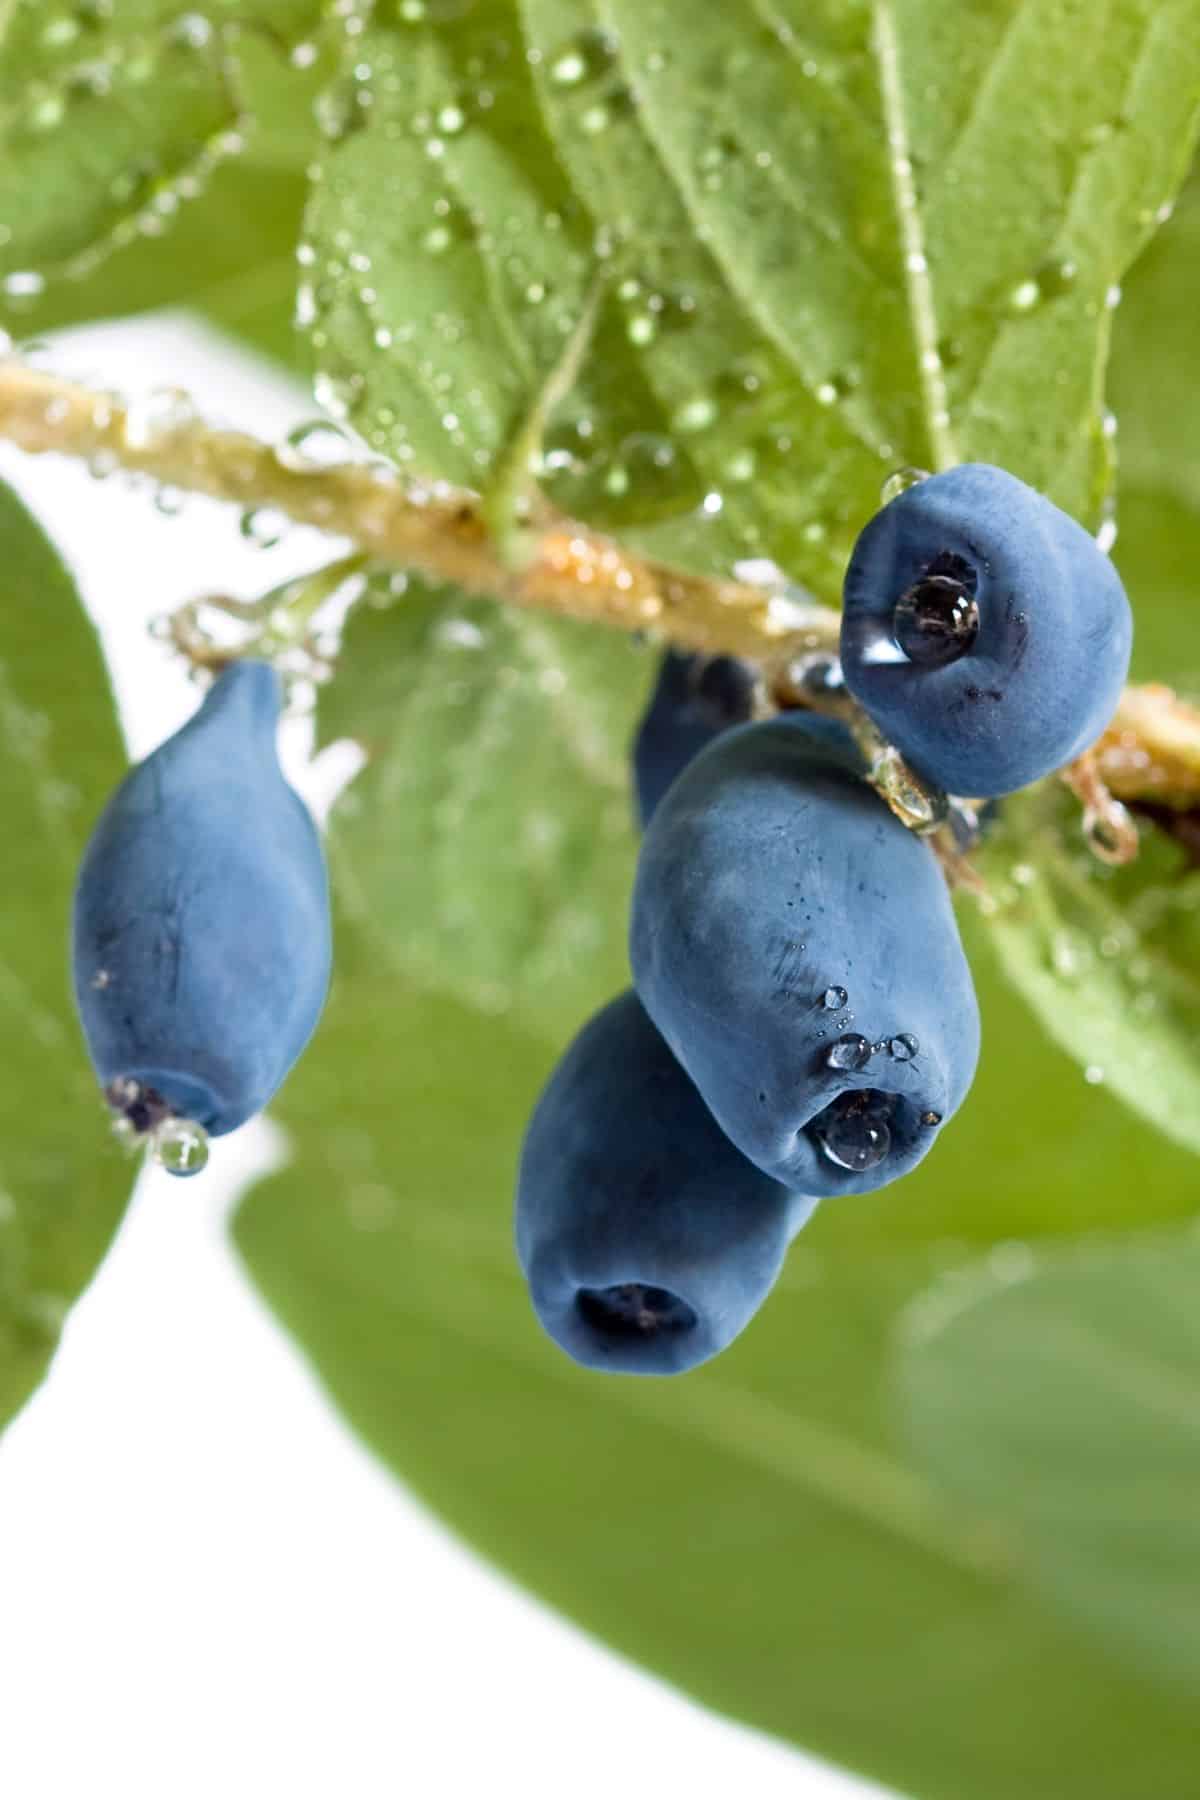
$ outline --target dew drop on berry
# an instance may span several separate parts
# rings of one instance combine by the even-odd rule
[[[152,1152],[155,1163],[169,1173],[179,1177],[187,1177],[198,1173],[206,1166],[209,1159],[209,1140],[204,1128],[190,1120],[170,1118],[155,1131]]]
[[[869,1040],[860,1034],[849,1033],[839,1038],[830,1047],[825,1056],[827,1067],[842,1071],[857,1071],[865,1067],[873,1052],[873,1047]]]
[[[975,572],[960,558],[947,556],[929,568],[897,601],[892,618],[892,632],[895,643],[913,663],[923,667],[939,667],[959,659],[971,649],[979,632],[979,610],[974,595]]]
[[[836,985],[830,985],[825,991],[822,999],[822,1003],[825,1009],[831,1011],[840,1011],[848,1004],[848,994],[846,988]]]
[[[902,1033],[893,1037],[888,1041],[887,1048],[889,1053],[894,1060],[901,1061],[911,1061],[919,1052],[919,1042],[912,1034]]]
[[[890,1152],[892,1139],[887,1106],[880,1097],[869,1092],[843,1094],[819,1115],[811,1127],[826,1158],[837,1166],[854,1173],[862,1173],[879,1165]]]

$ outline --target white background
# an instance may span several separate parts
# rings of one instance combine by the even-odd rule
[[[240,1185],[285,1152],[282,1136],[261,1121],[219,1144],[208,1172],[184,1184],[150,1172],[97,1280],[71,1317],[49,1380],[0,1442],[0,1792],[17,1800],[319,1800],[518,1792],[524,1800],[611,1800],[614,1789],[765,1800],[865,1800],[882,1792],[706,1713],[605,1651],[500,1579],[430,1518],[340,1425],[298,1354],[256,1299],[226,1244],[223,1223]],[[141,756],[180,722],[196,701],[184,674],[144,632],[147,617],[215,588],[251,597],[326,556],[329,543],[297,529],[272,551],[246,544],[230,511],[193,499],[172,519],[114,478],[99,483],[71,464],[25,460],[0,446],[0,470],[38,511],[72,563],[105,637],[133,755]],[[64,334],[48,353],[51,366],[135,393],[157,384],[190,387],[210,413],[269,437],[312,415],[302,391],[186,320],[161,318]],[[299,776],[318,806],[331,782]]]

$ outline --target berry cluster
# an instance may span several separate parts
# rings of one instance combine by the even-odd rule
[[[840,720],[802,709],[755,719],[756,674],[741,662],[667,654],[633,750],[636,804],[644,832],[633,896],[630,953],[635,986],[586,1024],[541,1094],[526,1134],[518,1182],[516,1245],[542,1325],[580,1363],[641,1374],[684,1371],[726,1347],[767,1297],[792,1237],[822,1198],[874,1189],[914,1169],[968,1093],[979,1054],[979,1015],[945,880],[930,845],[910,831],[871,787],[854,736]],[[73,951],[77,1005],[97,1077],[122,1125],[178,1174],[203,1166],[208,1136],[230,1132],[268,1103],[312,1034],[325,999],[331,962],[327,880],[316,827],[277,763],[280,680],[266,663],[246,659],[225,670],[193,718],[124,779],[95,828],[78,876]],[[1132,629],[1118,577],[1090,537],[1043,498],[1000,470],[968,465],[923,481],[894,498],[863,530],[847,571],[842,637],[845,686],[927,780],[966,797],[1000,796],[1078,754],[1106,725],[1126,673]]]
[[[767,1296],[790,1240],[822,1198],[874,1189],[914,1169],[967,1095],[979,1056],[980,1025],[973,985],[938,860],[870,787],[853,737],[840,721],[800,711],[752,721],[750,673],[723,658],[709,664],[669,653],[634,747],[635,788],[644,832],[633,895],[630,952],[635,987],[585,1025],[540,1096],[527,1132],[518,1180],[516,1240],[536,1312],[547,1332],[581,1364],[635,1373],[677,1373],[723,1349]],[[997,468],[969,464],[907,488],[861,532],[846,574],[842,636],[844,682],[869,716],[927,780],[964,798],[1005,795],[1078,755],[1106,726],[1128,669],[1132,624],[1121,582],[1091,536],[1041,496]]]

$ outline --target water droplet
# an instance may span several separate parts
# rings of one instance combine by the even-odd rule
[[[36,271],[25,270],[8,273],[0,284],[6,298],[11,301],[32,300],[38,297],[43,292],[45,285],[44,277]]]
[[[929,478],[929,471],[912,466],[904,466],[892,472],[881,485],[880,494],[881,504],[886,505],[914,486]]]
[[[927,1128],[933,1128],[939,1126],[942,1121],[942,1115],[933,1110],[929,1110],[920,1115],[920,1121],[921,1125]]]
[[[729,483],[738,484],[752,480],[756,469],[756,457],[754,451],[748,447],[732,452],[726,459],[723,466],[723,475]]]
[[[1035,281],[1043,298],[1055,298],[1069,291],[1075,284],[1078,274],[1078,266],[1074,260],[1066,256],[1048,260],[1038,268]]]
[[[810,1127],[827,1159],[837,1166],[854,1173],[861,1173],[879,1165],[890,1153],[892,1137],[890,1122],[891,1107],[886,1097],[869,1090],[842,1095],[821,1113]]]
[[[974,595],[977,578],[975,570],[962,558],[950,553],[938,557],[918,580],[897,602],[892,616],[892,634],[895,644],[913,663],[921,667],[940,667],[959,659],[973,647],[979,630],[979,611]]]
[[[693,433],[701,431],[712,425],[717,416],[717,407],[715,401],[708,395],[700,395],[694,397],[676,409],[672,418],[672,424],[675,429],[687,433]]]
[[[558,57],[550,69],[551,80],[561,86],[572,86],[582,81],[587,73],[587,66],[584,56],[577,50],[573,49]]]
[[[613,34],[600,28],[590,28],[582,31],[568,43],[562,46],[549,64],[549,77],[555,85],[566,88],[575,88],[598,77],[611,67],[617,54],[618,44]]]
[[[179,514],[185,502],[185,495],[182,489],[171,484],[163,483],[156,488],[153,499],[154,508],[165,517],[173,517]]]
[[[898,1061],[910,1061],[919,1053],[919,1043],[915,1036],[909,1033],[902,1033],[894,1036],[887,1042],[887,1049],[892,1058]]]
[[[33,133],[53,131],[62,121],[65,113],[65,103],[61,94],[53,91],[35,92],[30,99],[23,120],[25,128]]]
[[[209,1159],[209,1140],[204,1128],[190,1120],[171,1118],[158,1127],[154,1135],[152,1152],[155,1163],[169,1173],[178,1177],[192,1176],[203,1170]]]
[[[822,997],[822,1004],[825,1009],[831,1011],[841,1011],[848,1003],[848,992],[843,986],[831,985],[825,991]]]
[[[598,475],[603,493],[615,497],[629,495],[636,501],[639,513],[661,516],[684,511],[703,503],[703,494],[697,491],[695,475],[670,438],[654,433],[633,433],[622,440],[613,458],[607,463],[598,460],[583,482],[584,489],[590,489]]]
[[[843,1036],[834,1042],[826,1053],[825,1060],[828,1067],[844,1072],[861,1070],[869,1061],[873,1052],[873,1047],[868,1039],[860,1034],[851,1033]]]
[[[200,13],[190,12],[178,15],[167,29],[167,41],[181,47],[193,49],[203,49],[211,42],[213,28],[209,20]]]
[[[302,423],[291,430],[284,441],[275,451],[276,460],[290,470],[303,473],[314,469],[330,467],[345,460],[349,451],[348,441],[342,429],[331,420],[317,419]]]
[[[1103,1083],[1105,1078],[1105,1072],[1102,1066],[1094,1064],[1088,1064],[1084,1070],[1084,1080],[1090,1085],[1099,1085]]]
[[[288,522],[286,515],[271,507],[251,507],[242,512],[239,521],[239,530],[242,536],[257,548],[264,549],[273,548],[279,543],[287,528]]]
[[[1009,294],[1009,307],[1016,314],[1026,314],[1031,312],[1042,302],[1042,290],[1037,280],[1029,277],[1017,284]]]
[[[78,18],[65,14],[49,21],[41,33],[42,43],[48,48],[53,49],[62,47],[74,41],[82,29],[82,21]]]
[[[124,438],[127,448],[145,452],[195,421],[195,409],[187,393],[180,389],[162,388],[130,400],[125,417]]]

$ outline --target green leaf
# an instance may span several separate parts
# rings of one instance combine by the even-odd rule
[[[990,939],[1005,971],[1053,1039],[1085,1066],[1089,1080],[1102,1084],[1174,1141],[1200,1152],[1200,873],[1165,834],[1147,829],[1137,861],[1118,870],[1101,865],[1084,846],[1078,804],[1057,784],[1044,784],[1006,801],[1001,825],[991,834],[977,862],[991,889]]]
[[[1188,182],[1171,219],[1146,252],[1127,283],[1114,335],[1110,391],[1117,421],[1121,479],[1116,558],[1135,611],[1134,676],[1141,681],[1168,678],[1183,693],[1200,699],[1200,609],[1196,608],[1200,565],[1200,411],[1179,400],[1200,384],[1200,344],[1192,327],[1197,259],[1200,254],[1200,172]]]
[[[8,321],[25,337],[35,338],[50,330],[101,317],[111,317],[169,305],[185,305],[281,361],[296,361],[294,324],[295,250],[307,190],[301,176],[238,159],[223,163],[203,192],[179,213],[167,241],[139,237],[107,258],[83,280],[51,283],[43,294]]]
[[[0,552],[3,570],[4,632],[0,650],[0,823],[4,836],[5,895],[0,943],[0,1191],[0,1424],[7,1420],[37,1384],[54,1349],[65,1312],[93,1275],[131,1190],[133,1170],[114,1145],[74,1016],[66,957],[70,900],[76,867],[95,816],[126,766],[104,665],[70,577],[41,531],[11,491],[0,484]]]
[[[254,108],[268,112],[261,138],[269,161],[312,151],[314,75],[287,59],[321,24],[320,0],[257,0],[234,10],[223,0],[183,11],[175,0],[121,0],[119,7],[88,3],[56,10],[37,0],[17,0],[0,23],[0,293],[15,305],[39,294],[52,275],[86,276],[109,252],[145,238],[161,238],[179,212],[186,211],[220,164],[254,137]]]
[[[411,583],[401,602],[385,612],[362,604],[349,625],[336,680],[322,708],[322,735],[358,739],[371,761],[337,810],[331,841],[332,866],[347,909],[362,923],[388,962],[428,989],[446,991],[489,1014],[501,1013],[561,1045],[585,1015],[626,980],[626,914],[634,847],[627,752],[651,659],[622,634],[467,600],[452,590],[428,591]]]
[[[1145,1119],[1195,1151],[1200,1145],[1200,876],[1158,831],[1143,822],[1141,855],[1130,869],[1109,871],[1084,852],[1078,806],[1059,789],[1045,788],[1011,798],[978,860],[999,904],[989,923],[993,953],[1055,1041]],[[1190,330],[1200,232],[1200,180],[1191,180],[1171,220],[1130,276],[1114,340],[1111,395],[1119,409],[1122,480],[1116,557],[1136,615],[1134,675],[1143,680],[1167,677],[1186,694],[1200,698],[1200,611],[1196,604],[1200,548],[1200,437],[1195,408],[1177,402],[1200,378],[1200,345]]]
[[[1184,188],[1170,218],[1142,256],[1126,285],[1114,332],[1109,395],[1119,424],[1123,516],[1126,490],[1155,494],[1200,509],[1200,410],[1179,400],[1200,374],[1200,349],[1194,329],[1195,272],[1200,254],[1200,170]]]
[[[1135,1678],[1054,1619],[1000,1539],[967,1506],[945,1506],[891,1441],[886,1407],[891,1335],[898,1312],[954,1254],[954,1247],[875,1258],[845,1251],[826,1231],[840,1209],[830,1206],[793,1249],[781,1285],[749,1332],[715,1365],[671,1383],[589,1375],[573,1367],[536,1327],[510,1244],[510,1191],[520,1129],[547,1067],[547,1051],[511,1026],[400,982],[370,939],[341,920],[334,993],[317,1039],[280,1098],[296,1161],[250,1194],[236,1221],[236,1240],[266,1298],[298,1337],[351,1425],[460,1532],[543,1597],[705,1702],[932,1800],[1128,1800],[1130,1793],[1185,1791],[1194,1771],[1194,1714],[1169,1692]],[[976,1204],[969,1185],[954,1195],[965,1226]]]
[[[340,131],[315,188],[308,226],[311,260],[301,303],[323,392],[381,452],[422,471],[479,486],[516,433],[581,313],[598,263],[611,274],[591,356],[549,436],[545,485],[562,506],[691,562],[718,568],[737,552],[771,555],[821,595],[837,593],[848,547],[891,467],[973,457],[1009,466],[1078,514],[1094,519],[1111,470],[1100,418],[1111,293],[1179,185],[1196,131],[1200,46],[1199,0],[1112,0],[1100,21],[1083,0],[936,6],[927,0],[698,7],[689,0],[503,0],[485,7],[387,4],[349,42]]]
[[[1196,1306],[1200,1248],[1192,1231],[1144,1244],[1104,1246],[1039,1259],[1016,1280],[1011,1256],[998,1271],[961,1276],[914,1307],[901,1375],[910,1436],[925,1466],[958,1500],[984,1509],[1017,1536],[1031,1573],[1051,1597],[1122,1659],[1143,1662],[1148,1672],[1195,1694],[1200,1685],[1200,1337]]]

